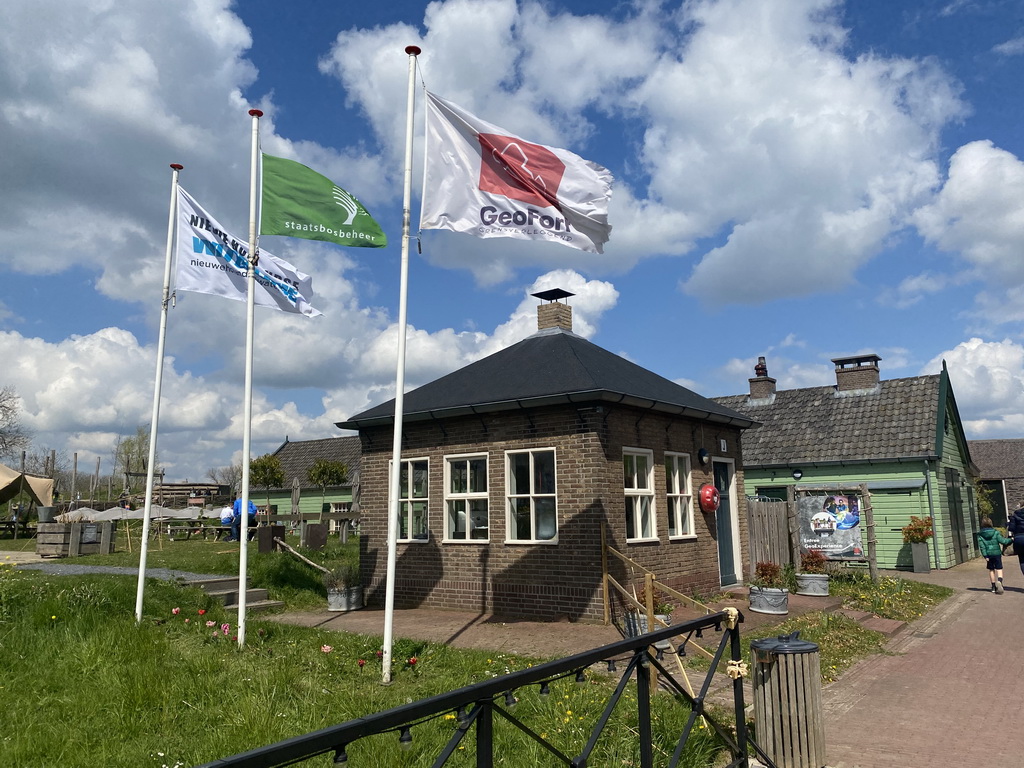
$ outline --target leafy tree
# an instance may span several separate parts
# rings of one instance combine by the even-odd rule
[[[975,489],[977,500],[977,505],[979,518],[987,516],[991,518],[995,510],[994,505],[991,499],[994,490],[985,486],[980,479],[975,479]]]
[[[242,467],[241,463],[237,463],[224,467],[212,468],[207,471],[207,476],[212,482],[229,487],[230,492],[237,493],[240,487],[242,472]]]
[[[321,487],[322,492],[321,515],[321,521],[325,500],[327,487],[341,485],[347,481],[348,468],[346,464],[335,460],[319,459],[308,469],[307,478],[310,483]]]
[[[280,487],[284,485],[284,474],[279,458],[271,454],[266,454],[250,461],[250,481],[252,485],[266,489],[268,511],[270,504],[270,488],[275,487]]]
[[[31,432],[22,425],[20,417],[21,406],[20,399],[15,389],[9,385],[0,389],[0,458],[8,458],[15,457],[20,451],[28,448],[31,440]]]

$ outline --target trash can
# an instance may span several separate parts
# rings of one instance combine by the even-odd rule
[[[753,658],[753,684],[755,741],[779,768],[822,768],[826,761],[822,707],[819,645],[799,639],[799,632],[753,641],[751,647]]]
[[[51,506],[39,506],[37,508],[38,522],[43,523],[50,523],[54,522],[55,516],[55,507]]]

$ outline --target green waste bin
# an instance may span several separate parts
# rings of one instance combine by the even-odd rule
[[[752,641],[751,646],[753,661],[753,688],[755,723],[755,741],[779,768],[822,768],[826,763],[824,725],[822,706],[819,645],[799,639],[799,631],[788,635]]]

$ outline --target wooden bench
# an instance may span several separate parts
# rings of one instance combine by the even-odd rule
[[[0,532],[11,534],[16,539],[20,534],[30,536],[35,535],[37,529],[33,526],[29,526],[27,520],[9,520],[5,521],[0,521]]]

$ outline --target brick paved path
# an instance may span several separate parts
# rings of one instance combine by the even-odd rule
[[[988,592],[983,559],[943,572],[903,576],[951,586],[958,592],[927,617],[915,623],[889,643],[890,656],[876,656],[862,662],[823,691],[829,768],[920,768],[935,766],[1023,766],[1024,760],[1013,726],[1018,718],[1015,685],[1024,675],[1024,583],[1015,558],[1006,558],[1006,593],[999,597]]]

